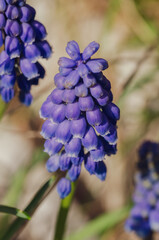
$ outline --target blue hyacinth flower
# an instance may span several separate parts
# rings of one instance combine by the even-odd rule
[[[158,171],[159,163],[158,158],[159,160],[159,144],[154,142],[146,141],[141,146],[139,150],[139,158],[137,163],[137,167],[138,171],[135,176],[135,191],[133,195],[133,199],[134,205],[131,211],[128,219],[125,224],[125,229],[128,231],[134,231],[138,236],[142,238],[147,239],[151,238],[152,232],[159,232],[159,175]],[[118,110],[112,104],[108,106],[107,110],[112,119],[118,119]],[[152,171],[154,175],[155,173],[155,178],[152,178]],[[112,113],[109,112],[111,108],[113,108]]]
[[[0,93],[2,98],[5,102],[9,102],[14,96],[14,92],[19,92],[19,98],[20,102],[28,106],[32,103],[33,98],[31,92],[31,85],[38,85],[40,77],[44,79],[45,71],[38,61],[41,57],[47,59],[51,56],[52,50],[51,46],[49,44],[45,39],[47,35],[46,29],[43,24],[36,20],[35,21],[36,12],[34,8],[27,4],[25,0],[0,0],[0,46],[5,50],[0,53],[0,82],[3,78],[3,84],[2,84]],[[7,82],[7,78],[2,76],[11,75],[14,71],[16,79],[12,87],[8,87]],[[17,80],[18,86],[20,91],[15,91],[15,84]],[[29,86],[26,91],[26,84]],[[19,88],[19,83],[21,80],[20,86]],[[6,78],[6,83],[4,82]]]
[[[117,139],[117,122],[120,117],[120,110],[112,101],[113,99],[111,89],[111,85],[108,79],[103,75],[102,71],[108,68],[108,64],[106,60],[100,58],[93,59],[92,57],[99,48],[99,44],[95,42],[90,43],[84,50],[82,54],[77,42],[72,41],[67,44],[66,51],[71,58],[61,57],[58,62],[60,72],[55,75],[54,80],[56,88],[51,93],[43,104],[40,110],[40,116],[46,120],[42,127],[41,135],[46,139],[47,139],[44,145],[46,152],[51,156],[46,165],[49,172],[54,172],[56,168],[62,171],[66,172],[66,178],[60,181],[57,188],[59,194],[62,199],[70,193],[70,181],[76,181],[80,175],[83,162],[85,167],[85,168],[90,174],[95,176],[102,181],[106,180],[107,169],[104,161],[105,157],[116,153],[117,149],[116,145]],[[59,161],[57,164],[57,155],[59,155]],[[52,162],[55,155],[55,164]]]

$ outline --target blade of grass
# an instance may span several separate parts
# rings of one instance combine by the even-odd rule
[[[47,154],[43,152],[44,151],[40,148],[38,149],[36,149],[33,155],[32,159],[28,165],[21,169],[15,174],[11,180],[11,184],[9,189],[7,193],[2,201],[3,204],[7,205],[11,205],[15,206],[16,205],[21,194],[23,189],[24,183],[25,185],[25,180],[30,170],[39,163],[43,161],[46,158]],[[0,222],[0,232],[4,232],[6,228],[7,230],[8,223],[10,219],[10,215],[7,215],[3,217]]]
[[[84,227],[71,235],[65,238],[64,240],[85,240],[92,237],[99,235],[103,232],[109,231],[110,229],[114,227],[127,217],[131,208],[131,205],[128,205],[118,210],[108,213],[102,215],[86,224]]]
[[[67,219],[68,212],[70,208],[75,191],[76,187],[76,183],[74,182],[72,182],[72,189],[70,194],[65,199],[61,200],[61,204],[60,206],[58,215],[55,229],[55,234],[53,239],[56,240],[62,240],[65,232],[66,221]]]
[[[29,220],[31,219],[30,217],[26,212],[22,211],[19,209],[13,207],[2,205],[0,205],[0,212],[3,213],[4,213],[17,216],[17,217]]]
[[[28,205],[24,210],[24,212],[25,212],[31,216],[32,216],[38,207],[42,202],[48,195],[55,186],[61,176],[60,175],[58,176],[52,176],[37,192],[31,201]],[[5,233],[0,236],[0,239],[2,240],[17,239],[17,238],[24,228],[28,222],[29,221],[27,221],[23,219],[16,219],[5,232]]]

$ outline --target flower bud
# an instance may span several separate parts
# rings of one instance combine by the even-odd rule
[[[0,54],[0,75],[8,74],[12,72],[14,67],[14,61],[13,59],[11,60],[7,53],[4,51],[3,50]]]
[[[0,13],[0,29],[3,29],[4,28],[6,23],[6,19],[3,13]]]
[[[0,12],[4,12],[6,9],[7,5],[5,1],[6,0],[0,0]]]
[[[81,56],[80,58],[80,50],[77,42],[75,41],[72,41],[68,42],[66,49],[66,51],[68,54],[72,59],[78,61],[76,60],[80,60]]]
[[[103,119],[103,115],[99,108],[96,106],[93,110],[89,111],[86,112],[86,117],[89,124],[94,126],[99,125],[100,125]]]
[[[75,103],[68,103],[66,106],[66,117],[70,120],[74,120],[78,119],[80,115],[80,111],[79,104],[78,102],[73,102]]]
[[[94,102],[91,96],[87,96],[85,97],[80,97],[79,100],[79,107],[81,111],[90,111],[94,109]]]
[[[30,5],[26,4],[25,5],[21,7],[20,12],[20,21],[23,22],[27,23],[28,22],[33,20],[34,18],[36,13],[34,7],[33,9]]]
[[[74,70],[70,72],[68,76],[66,76],[65,81],[65,88],[71,88],[75,86],[79,81],[80,77],[77,71],[75,70]]]
[[[36,61],[40,58],[41,54],[38,48],[35,44],[30,44],[32,45],[27,45],[24,49],[24,54],[25,58],[26,58],[32,63],[38,62]]]
[[[67,68],[71,68],[76,66],[76,62],[73,60],[66,57],[61,57],[58,62],[58,65],[61,67]]]
[[[43,24],[38,21],[35,21],[35,19],[32,23],[32,28],[33,26],[36,35],[36,39],[38,40],[42,40],[46,37],[47,33],[45,28]]]
[[[99,44],[94,41],[90,43],[84,50],[82,54],[83,60],[85,60],[85,61],[89,59],[91,56],[97,52],[100,46]]]
[[[103,161],[98,161],[100,162],[96,162],[95,165],[95,175],[102,181],[104,181],[106,178],[107,170],[106,166]]]
[[[65,144],[70,140],[71,136],[70,128],[71,124],[69,120],[65,120],[59,124],[56,131],[55,136],[57,141],[62,143]]]
[[[55,75],[54,80],[56,87],[60,89],[64,89],[65,78],[59,73]]]
[[[73,89],[66,89],[63,91],[62,100],[66,103],[73,103],[74,102],[76,98],[75,94],[75,90]]]
[[[21,26],[17,20],[12,20],[8,19],[6,22],[5,29],[6,34],[12,37],[18,37],[22,32],[22,28]]]
[[[19,41],[18,38],[14,37],[7,36],[5,39],[5,49],[6,53],[10,56],[11,59],[15,58],[20,57],[21,51],[21,46]]]
[[[83,139],[82,140],[82,144],[88,151],[96,149],[98,144],[98,139],[96,134],[93,128],[90,126],[87,130],[85,135]]]
[[[22,28],[22,32],[20,36],[21,40],[25,43],[31,44],[31,43],[35,41],[35,32],[33,28],[30,24],[26,23],[23,23],[21,24]]]
[[[107,115],[108,117],[114,120],[119,120],[120,118],[120,110],[114,103],[110,103],[108,104],[104,107],[104,111]]]
[[[105,135],[109,133],[109,129],[110,125],[108,120],[106,116],[104,114],[103,117],[101,124],[100,122],[100,125],[96,125],[95,128],[95,129],[97,132],[97,133],[101,135]]]
[[[47,120],[46,120],[42,126],[42,129],[40,133],[45,139],[49,139],[50,138],[55,137],[55,133],[57,129],[58,125],[57,123],[51,122],[53,121],[49,119]]]
[[[89,74],[90,73],[89,70],[85,64],[81,63],[77,68],[78,74],[79,74],[81,78],[83,78]]]
[[[76,181],[78,178],[80,174],[81,170],[81,166],[80,165],[78,166],[71,165],[73,166],[69,169],[68,174],[69,177],[71,181]]]
[[[45,142],[44,147],[44,149],[45,147],[44,152],[46,152],[51,156],[58,153],[61,149],[63,146],[64,145],[56,141],[56,138],[51,138],[53,139],[47,139]]]
[[[58,104],[62,103],[62,99],[64,92],[63,90],[58,89],[54,89],[52,93],[51,94],[51,99],[54,104]]]
[[[38,70],[35,64],[36,63],[32,63],[27,59],[24,58],[20,60],[20,68],[25,77],[29,78],[27,79],[29,80],[33,78],[35,78],[39,76]]]
[[[69,195],[69,194],[71,191],[71,184],[70,180],[66,179],[67,178],[64,178],[60,179],[60,180],[57,185],[57,191],[60,197],[61,198],[63,199],[64,198]]]
[[[2,88],[1,93],[2,100],[6,102],[7,104],[14,96],[14,89],[12,88]]]
[[[76,85],[78,86],[75,87],[75,95],[79,97],[86,97],[88,94],[88,90],[86,86],[84,85],[86,84],[80,83]]]
[[[33,98],[30,92],[27,93],[23,91],[20,91],[19,96],[20,102],[27,106],[30,106],[32,102]]]
[[[52,109],[51,116],[52,120],[56,123],[60,123],[60,122],[64,121],[65,117],[66,107],[64,104],[55,105],[55,103]]]
[[[91,175],[95,173],[95,167],[96,165],[95,160],[94,162],[90,155],[88,155],[85,160],[85,167],[86,169],[90,174]]]
[[[1,30],[0,31],[0,47],[2,47],[3,43],[3,34]]]
[[[87,88],[92,87],[96,84],[96,79],[93,74],[88,74],[83,77],[83,81],[85,85]]]
[[[6,88],[10,88],[14,87],[15,81],[16,81],[16,77],[15,73],[11,73],[13,74],[6,74],[1,76],[1,82],[3,87]]]
[[[82,139],[85,134],[87,125],[86,121],[84,117],[82,117],[76,120],[72,120],[71,123],[70,128],[71,134],[72,134],[74,138],[80,138]]]
[[[18,7],[17,7],[14,5],[8,5],[8,6],[5,13],[7,18],[10,19],[12,19],[13,20],[18,18],[19,16],[19,11]]]
[[[46,59],[50,58],[52,53],[52,49],[48,42],[45,40],[43,41],[38,42],[38,44],[37,45],[41,53],[41,56]]]
[[[54,105],[52,101],[50,100],[46,100],[42,105],[42,106],[39,113],[41,118],[46,119],[46,118],[50,118],[51,116],[52,110],[54,107]]]
[[[65,146],[65,150],[68,156],[74,157],[78,157],[78,155],[81,149],[81,140],[78,138],[72,138]]]
[[[71,167],[72,163],[71,162],[71,158],[67,156],[67,154],[66,153],[62,153],[59,160],[59,166],[61,171],[65,171],[69,169]]]
[[[100,84],[98,84],[94,85],[94,86],[90,88],[91,95],[95,98],[97,99],[98,98],[102,97],[104,93],[102,88]]]
[[[98,73],[108,68],[108,62],[106,60],[102,59],[98,58],[100,59],[97,59],[89,60],[86,64],[92,73]]]
[[[50,172],[56,172],[58,170],[59,166],[59,155],[57,154],[52,156],[47,160],[46,167],[49,173]]]

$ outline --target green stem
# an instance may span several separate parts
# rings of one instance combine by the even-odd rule
[[[0,121],[2,118],[4,113],[7,108],[8,105],[0,98]]]
[[[41,203],[48,195],[55,186],[61,176],[55,177],[57,176],[52,176],[38,191],[33,198],[26,208],[23,210],[30,216],[32,216],[38,207]],[[16,219],[10,226],[7,230],[3,235],[4,236],[0,236],[0,240],[8,240],[13,239],[11,240],[17,239],[17,238],[24,228],[28,222],[27,220],[21,219]]]
[[[62,240],[64,235],[66,223],[68,212],[70,208],[71,203],[75,192],[76,187],[76,183],[74,182],[72,182],[72,190],[70,194],[65,199],[61,200],[61,203],[57,219],[56,224],[55,230],[55,234],[53,239],[56,240]]]

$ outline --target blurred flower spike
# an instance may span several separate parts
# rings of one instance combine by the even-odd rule
[[[44,78],[45,72],[44,67],[37,61],[41,58],[45,58],[48,59],[52,52],[52,50],[49,44],[45,39],[46,35],[47,35],[46,30],[42,23],[35,20],[36,12],[34,8],[27,4],[26,4],[25,0],[0,0],[0,45],[1,49],[0,58],[0,93],[2,98],[5,102],[9,102],[13,98],[15,94],[15,83],[19,93],[19,100],[27,106],[31,104],[32,100],[32,96],[30,92],[32,85],[38,85],[39,79]]]
[[[159,232],[159,143],[149,142],[151,141],[145,141],[139,150],[139,159],[137,164],[138,172],[136,173],[135,182],[136,183],[135,190],[133,197],[134,206],[131,211],[130,216],[126,222],[125,227],[127,231],[133,231],[140,237],[146,239],[150,237],[153,232]]]
[[[108,68],[108,62],[102,58],[91,59],[91,56],[99,50],[99,43],[92,42],[84,49],[83,53],[80,53],[79,45],[74,41],[72,41],[67,44],[66,51],[71,58],[61,57],[58,62],[59,68],[59,73],[55,75],[54,79],[56,87],[48,97],[41,107],[40,114],[42,118],[47,119],[43,124],[41,134],[46,140],[44,146],[45,150],[50,156],[46,165],[48,172],[54,172],[58,170],[67,172],[66,176],[59,181],[57,188],[59,194],[61,198],[65,198],[71,191],[71,181],[76,181],[80,174],[82,164],[84,163],[85,168],[91,175],[94,174],[102,181],[104,181],[106,177],[106,166],[103,160],[106,155],[116,154],[117,130],[116,124],[120,117],[120,110],[113,102],[112,104],[113,96],[111,90],[111,85],[108,79],[103,75],[102,71]]]

